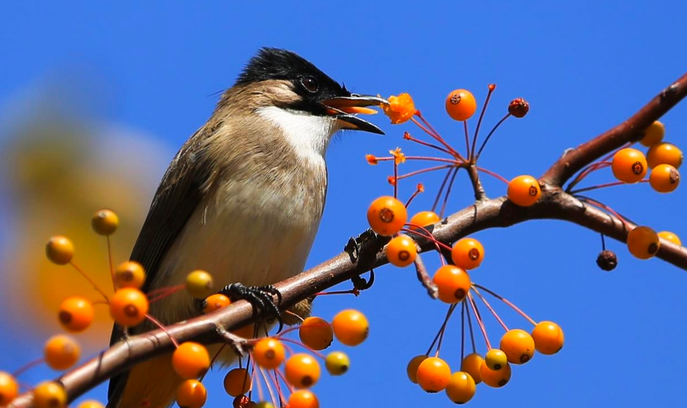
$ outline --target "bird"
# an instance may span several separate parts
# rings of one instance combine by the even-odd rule
[[[308,61],[292,51],[266,47],[260,49],[249,61],[232,87],[223,92],[210,118],[185,142],[171,162],[155,194],[130,258],[143,266],[147,274],[142,290],[146,292],[183,283],[188,272],[199,269],[211,272],[214,281],[226,284],[238,282],[249,287],[269,285],[302,272],[321,220],[326,198],[328,177],[325,154],[334,134],[341,130],[355,130],[383,134],[381,129],[356,115],[375,112],[370,107],[389,103],[381,97],[352,93]],[[108,391],[108,408],[163,408],[172,404],[176,389],[181,382],[172,369],[170,355],[146,361],[111,379]],[[149,314],[165,325],[195,317],[201,313],[194,299],[185,292],[177,292],[151,304]],[[115,324],[110,344],[125,340],[128,334]],[[228,346],[219,356],[220,363],[229,364],[236,356]],[[154,329],[149,324],[130,332],[134,334]],[[210,354],[219,350],[218,345],[209,347]]]

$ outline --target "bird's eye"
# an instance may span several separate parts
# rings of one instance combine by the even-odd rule
[[[306,77],[301,78],[301,83],[304,87],[307,90],[312,93],[313,93],[317,92],[319,88],[319,84],[317,80],[313,77],[308,76]]]

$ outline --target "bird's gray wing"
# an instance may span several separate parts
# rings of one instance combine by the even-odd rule
[[[198,130],[181,148],[168,168],[157,190],[147,216],[129,259],[140,263],[145,269],[147,276],[142,290],[147,293],[165,255],[199,204],[210,187],[213,171],[205,152],[207,139],[221,123],[213,127],[206,126]],[[126,382],[127,373],[123,373],[112,378],[109,383],[108,398],[111,404],[118,400]],[[110,346],[123,338],[123,332],[120,326],[114,324]]]

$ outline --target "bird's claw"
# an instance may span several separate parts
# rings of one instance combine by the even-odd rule
[[[242,357],[248,352],[248,344],[247,339],[236,335],[227,330],[220,326],[217,326],[217,331],[220,337],[230,346],[237,356]]]
[[[370,276],[368,280],[359,275],[351,278],[353,285],[356,290],[361,291],[369,289],[373,285],[375,276],[373,268],[370,271]]]
[[[219,293],[226,295],[233,301],[242,300],[248,301],[253,307],[255,312],[263,314],[265,317],[274,318],[279,322],[279,327],[278,331],[282,331],[283,323],[278,306],[282,301],[282,296],[280,292],[271,285],[259,286],[246,286],[240,283],[233,283],[224,287]],[[275,304],[273,297],[276,297],[277,301]]]

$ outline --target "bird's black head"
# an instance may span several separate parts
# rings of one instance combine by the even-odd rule
[[[311,63],[293,52],[281,49],[264,47],[249,62],[236,81],[236,85],[245,85],[270,80],[285,80],[291,82],[294,92],[300,96],[297,101],[291,103],[285,108],[302,111],[321,116],[333,116],[349,124],[351,129],[365,130],[376,133],[383,133],[377,127],[351,114],[364,113],[364,109],[357,109],[365,106],[380,105],[388,102],[378,97],[353,94],[331,78]]]

